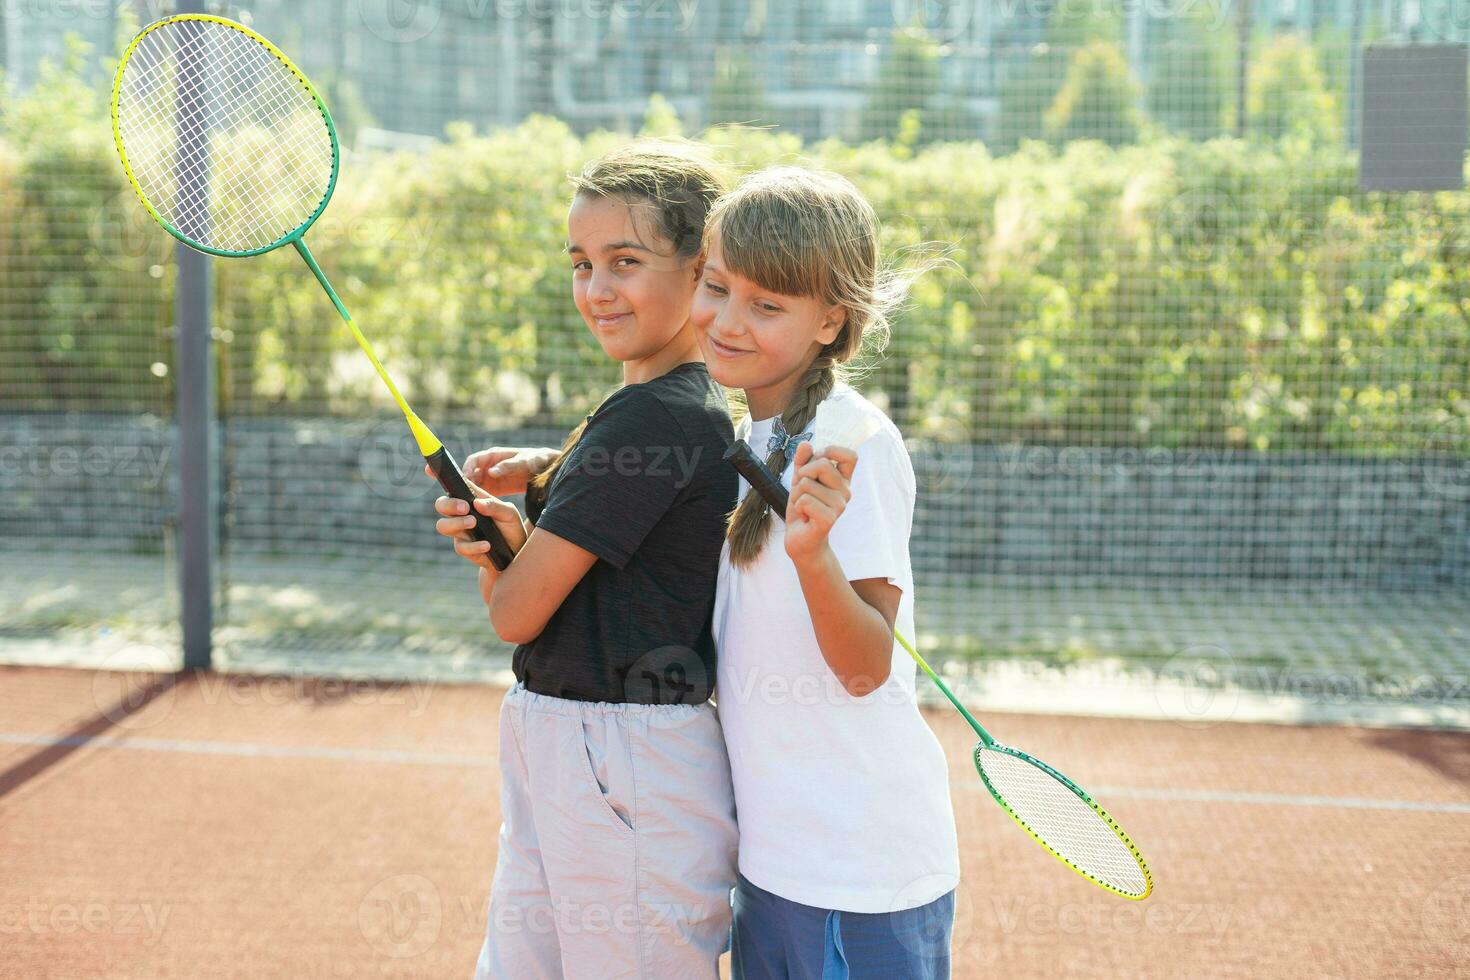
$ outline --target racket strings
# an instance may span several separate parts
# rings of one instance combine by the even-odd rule
[[[991,790],[1037,838],[1078,870],[1129,896],[1142,896],[1151,887],[1141,861],[1114,824],[1047,769],[1007,749],[978,746],[975,753],[976,764]]]
[[[312,216],[328,192],[335,160],[331,135],[315,100],[301,80],[266,47],[234,27],[207,21],[182,21],[154,29],[140,41],[128,60],[119,89],[118,126],[128,163],[145,197],[163,219],[200,244],[225,251],[251,251],[273,245]],[[183,179],[191,160],[205,174],[206,194],[189,193]]]

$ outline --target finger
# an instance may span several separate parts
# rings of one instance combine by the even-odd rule
[[[435,511],[445,517],[453,517],[466,515],[470,513],[468,504],[457,498],[441,495],[435,501]]]
[[[846,492],[848,484],[836,463],[823,457],[818,457],[799,470],[796,475],[798,479],[811,479],[822,485],[838,491]]]
[[[836,464],[836,468],[842,475],[844,479],[850,481],[858,461],[858,453],[854,450],[847,447],[834,445],[826,448],[822,455],[826,459]]]
[[[526,539],[525,526],[517,509],[512,505],[503,501],[491,499],[481,499],[476,502],[477,508],[480,512],[492,518],[511,548],[517,552]]]
[[[800,516],[825,529],[830,529],[838,516],[835,512],[813,494],[809,494],[803,498],[799,508]]]
[[[847,498],[843,490],[831,488],[823,485],[814,480],[804,478],[801,482],[804,486],[803,496],[812,498],[817,500],[835,513],[840,513],[844,509]]]
[[[489,550],[489,542],[476,540],[457,539],[454,543],[455,552],[460,556],[477,563],[487,559]]]
[[[463,468],[466,478],[472,480],[481,479],[487,470],[493,470],[494,466],[506,459],[515,455],[518,450],[502,447],[493,447],[471,454],[466,460]]]
[[[482,495],[478,496],[475,502],[475,509],[481,513],[492,517],[503,516],[507,513],[519,514],[514,506],[494,496],[482,491]]]
[[[475,521],[474,517],[447,517],[436,520],[435,527],[437,532],[447,537],[456,538],[461,538],[465,536],[467,531],[474,526]]]
[[[802,442],[797,446],[793,461],[794,466],[798,469],[807,463],[812,457],[813,453],[813,449],[810,442]]]

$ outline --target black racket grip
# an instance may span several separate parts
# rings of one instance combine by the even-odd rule
[[[489,556],[492,563],[498,570],[504,570],[514,557],[514,553],[493,519],[478,511],[474,505],[476,497],[462,474],[459,465],[446,448],[442,447],[425,458],[430,469],[443,489],[449,496],[465,501],[470,507],[470,514],[476,518],[476,525],[467,532],[473,539],[490,542]]]
[[[784,520],[790,494],[764,462],[757,457],[745,441],[737,440],[725,452],[722,459],[732,464],[741,475],[762,497],[779,517]]]

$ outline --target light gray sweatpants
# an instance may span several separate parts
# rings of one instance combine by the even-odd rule
[[[477,980],[682,980],[717,976],[717,959],[727,946],[731,916],[729,896],[736,877],[737,833],[729,763],[714,706],[586,703],[534,694],[518,683],[504,698],[500,721],[501,828],[485,938],[475,971]]]

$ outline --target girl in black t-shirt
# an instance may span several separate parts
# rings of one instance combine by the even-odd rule
[[[559,977],[714,977],[729,931],[737,836],[728,759],[710,695],[716,670],[710,618],[726,517],[734,505],[738,479],[720,457],[734,437],[723,392],[706,371],[688,316],[702,268],[701,242],[706,214],[721,190],[718,174],[689,144],[642,140],[592,162],[578,177],[568,219],[568,254],[576,306],[604,351],[623,365],[623,384],[571,434],[561,452],[494,450],[470,456],[465,476],[499,494],[527,491],[528,524],[513,507],[486,493],[475,505],[497,522],[517,555],[501,573],[487,560],[488,545],[463,537],[473,520],[461,500],[438,498],[438,531],[455,539],[456,552],[478,565],[481,592],[497,635],[517,645],[513,663],[517,681],[502,705],[499,744],[502,820],[486,935],[475,975],[518,980]]]

